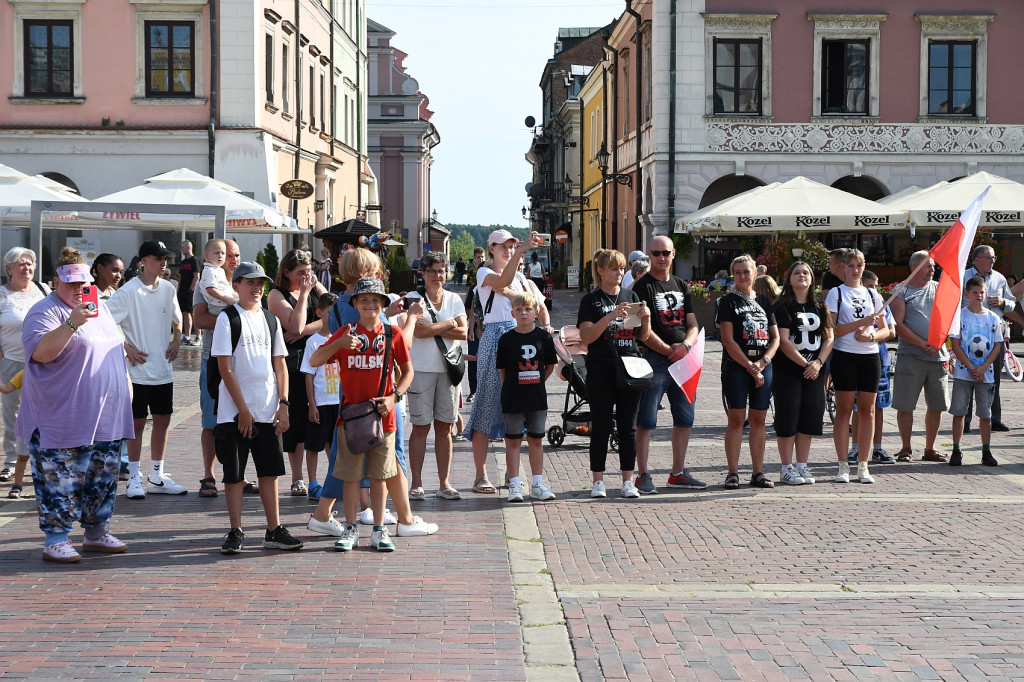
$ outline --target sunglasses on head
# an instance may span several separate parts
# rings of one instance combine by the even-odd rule
[[[670,250],[661,251],[657,250],[651,250],[650,253],[652,257],[667,257],[671,255],[672,251]]]

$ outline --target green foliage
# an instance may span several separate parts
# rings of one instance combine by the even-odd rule
[[[741,253],[748,254],[756,257],[756,255],[761,253],[764,248],[766,239],[759,237],[751,236],[741,240],[740,245]]]
[[[392,272],[407,271],[412,269],[406,256],[406,246],[393,246],[389,248],[388,256],[385,262],[386,269]],[[398,241],[403,241],[400,236],[393,235],[392,238]]]
[[[676,254],[676,258],[684,260],[688,259],[692,252],[694,241],[691,235],[687,233],[672,233],[672,239]]]
[[[262,264],[267,275],[270,279],[276,281],[279,267],[279,257],[276,248],[272,243],[268,243],[262,252],[263,258]]]
[[[487,239],[491,232],[500,229],[508,230],[514,236],[520,240],[525,240],[528,236],[529,232],[528,228],[517,227],[513,227],[509,225],[489,225],[447,224],[445,225],[451,232],[452,243],[463,234],[469,234],[473,245],[482,246],[486,248],[487,243]],[[468,260],[472,257],[472,248],[470,248]],[[455,259],[453,250],[453,260]]]
[[[453,263],[461,258],[468,264],[472,259],[473,252],[475,245],[473,238],[469,232],[463,231],[452,238],[449,244],[450,255],[450,259]]]
[[[777,278],[783,276],[787,268],[796,260],[792,254],[792,248],[801,248],[804,252],[800,259],[810,265],[813,272],[817,274],[823,272],[827,268],[828,256],[827,250],[821,242],[804,238],[797,238],[790,235],[784,235],[768,240],[764,245],[763,250],[756,258],[757,263],[766,265],[770,274]]]

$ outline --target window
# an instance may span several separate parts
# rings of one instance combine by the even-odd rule
[[[194,25],[190,22],[159,22],[151,21],[145,23],[146,37],[146,95],[161,97],[193,97],[195,93],[194,80],[195,61],[194,56]]]
[[[286,42],[282,47],[281,75],[282,73],[281,88],[283,103],[283,110],[286,114],[290,112],[289,97],[289,81],[288,77],[289,69],[289,46]]]
[[[821,87],[821,114],[845,114],[868,115],[869,41],[824,40],[822,44]]]
[[[321,123],[321,127],[326,131],[327,127],[326,110],[326,95],[325,74],[321,71],[319,78],[320,105],[319,112],[319,119]]]
[[[928,113],[932,115],[960,115],[973,116],[975,112],[974,100],[975,44],[971,42],[936,41],[929,44],[929,72]]]
[[[74,65],[73,26],[71,21],[55,21],[25,20],[24,25],[24,43],[25,97],[73,97]]]
[[[308,87],[309,89],[309,113],[310,129],[316,129],[316,106],[315,67],[311,64],[308,71],[309,75]]]
[[[269,104],[274,102],[274,63],[273,59],[274,49],[274,35],[268,32],[265,36],[265,82],[266,100]]]
[[[761,40],[741,40],[715,39],[714,44],[714,114],[761,114]]]

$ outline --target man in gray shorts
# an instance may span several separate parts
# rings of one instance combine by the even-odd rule
[[[934,449],[942,413],[948,409],[947,388],[948,373],[945,364],[950,357],[943,343],[938,348],[928,344],[929,321],[938,284],[934,279],[934,262],[925,251],[917,251],[910,257],[910,270],[914,270],[924,261],[928,261],[912,278],[890,305],[899,338],[898,357],[893,384],[892,406],[897,410],[897,423],[903,447],[896,456],[897,461],[908,462],[912,460],[911,437],[913,426],[913,413],[923,389],[926,403],[924,461],[944,462],[948,459]]]

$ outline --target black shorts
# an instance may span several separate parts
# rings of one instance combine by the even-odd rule
[[[173,383],[157,385],[144,385],[132,383],[133,391],[132,410],[134,419],[145,419],[149,414],[156,415],[170,415],[173,411]]]
[[[283,447],[285,452],[291,453],[304,444],[306,430],[308,422],[308,403],[305,384],[306,374],[298,370],[289,370],[289,399],[290,405],[288,410],[289,418],[289,428],[282,436]]]
[[[257,477],[286,475],[281,439],[274,431],[274,425],[269,423],[253,423],[258,433],[251,441],[245,439],[240,435],[236,422],[219,423],[214,430],[216,457],[222,466],[223,474],[222,483],[227,484],[242,483],[245,479],[245,471],[250,452],[255,466]]]
[[[185,294],[178,293],[177,299],[181,313],[193,313],[193,298],[194,292],[187,290]]]
[[[329,451],[333,442],[339,410],[339,405],[323,405],[317,406],[320,420],[319,424],[307,422],[305,430],[305,450],[312,452]]]
[[[781,438],[790,437],[800,434],[811,435],[822,435],[822,428],[825,405],[825,374],[820,374],[816,380],[807,380],[802,377],[802,372],[798,373],[784,370],[776,370],[773,375],[773,394],[775,399],[774,428],[777,436]]]
[[[831,375],[834,388],[838,392],[852,392],[877,393],[881,371],[881,361],[878,353],[864,354],[858,354],[838,350],[834,350],[832,354]]]

